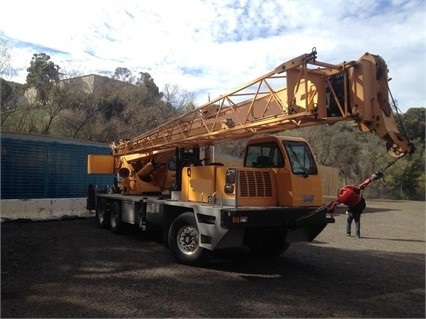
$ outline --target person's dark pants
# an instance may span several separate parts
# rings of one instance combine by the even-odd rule
[[[351,235],[351,225],[353,220],[355,220],[355,226],[356,236],[360,238],[360,223],[361,215],[366,206],[365,200],[362,196],[360,201],[357,205],[348,208],[347,228],[346,229],[347,235]]]
[[[347,226],[347,230],[346,228],[347,235],[351,235],[351,225],[353,220],[355,220],[355,224],[356,236],[360,237],[360,221],[361,215],[356,213],[351,213],[353,212],[348,211]]]

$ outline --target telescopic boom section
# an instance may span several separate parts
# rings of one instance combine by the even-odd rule
[[[355,121],[361,131],[374,132],[387,141],[389,152],[394,156],[401,156],[412,151],[411,143],[398,130],[389,102],[387,66],[381,57],[366,53],[356,62],[333,64],[316,61],[316,50],[283,63],[265,75],[225,95],[219,97],[156,128],[130,140],[110,144],[114,156],[118,156],[139,153],[151,154],[180,147],[206,146],[221,142],[249,137],[261,133],[275,133],[302,127],[323,124],[333,124],[337,122],[351,120]]]

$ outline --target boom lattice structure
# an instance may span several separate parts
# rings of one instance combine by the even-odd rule
[[[399,156],[410,151],[408,141],[400,135],[394,124],[395,123],[388,99],[387,74],[386,64],[380,57],[366,53],[357,61],[332,64],[316,61],[317,51],[313,51],[283,63],[273,70],[249,83],[225,95],[219,97],[156,128],[132,139],[111,144],[113,155],[118,156],[135,153],[155,153],[179,147],[206,146],[220,142],[248,137],[261,133],[275,133],[290,129],[349,120],[357,121],[360,131],[374,131],[382,138],[386,139],[394,156]],[[371,77],[371,72],[376,72],[377,67],[382,71],[371,84],[364,82]]]

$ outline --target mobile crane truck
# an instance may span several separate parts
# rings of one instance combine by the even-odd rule
[[[115,233],[122,232],[126,224],[138,225],[143,231],[159,228],[165,242],[178,262],[191,265],[205,261],[211,251],[247,245],[253,253],[266,257],[281,255],[292,242],[311,241],[329,224],[335,221],[323,201],[320,177],[315,159],[307,142],[303,139],[270,135],[287,130],[322,124],[332,124],[343,121],[354,121],[361,132],[374,132],[387,142],[388,153],[397,158],[412,152],[412,145],[406,136],[399,132],[389,100],[388,71],[385,61],[379,56],[366,53],[358,60],[333,64],[318,61],[315,47],[310,53],[304,54],[281,64],[277,68],[247,84],[134,138],[111,143],[112,155],[88,155],[88,174],[111,173],[116,176],[111,186],[100,191],[90,184],[88,190],[87,208],[95,212],[97,223]],[[251,137],[247,144],[242,167],[227,167],[212,160],[208,150],[213,144]],[[204,159],[200,158],[204,148]]]

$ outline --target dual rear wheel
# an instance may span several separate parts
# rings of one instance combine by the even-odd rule
[[[109,215],[108,202],[103,198],[101,199],[100,199],[96,207],[96,220],[99,227],[105,229],[109,228]]]
[[[97,223],[101,228],[108,229],[115,233],[119,233],[123,232],[125,226],[121,219],[121,207],[120,202],[116,201],[109,203],[106,199],[102,198],[99,202],[96,208],[96,219]]]

